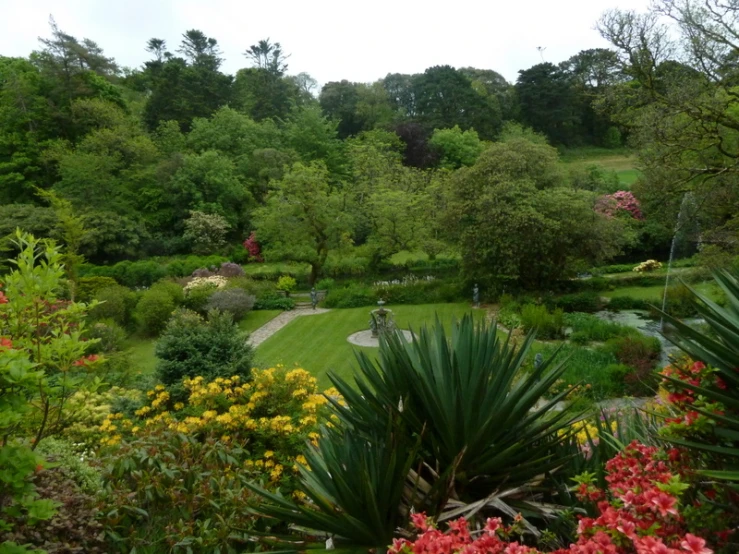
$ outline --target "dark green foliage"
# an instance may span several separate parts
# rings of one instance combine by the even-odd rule
[[[694,317],[697,313],[697,309],[695,303],[694,296],[690,289],[683,283],[669,286],[667,290],[667,295],[665,308],[667,312],[674,317],[683,318]]]
[[[421,304],[457,302],[465,298],[465,295],[460,284],[455,282],[448,282],[441,280],[424,281],[420,280],[416,280],[407,284],[376,288],[376,296],[391,304]]]
[[[634,271],[632,270],[639,264],[633,263],[629,264],[616,264],[599,267],[593,269],[593,273],[600,274],[609,274],[626,273]]]
[[[550,309],[559,308],[566,312],[584,312],[591,313],[601,310],[604,304],[599,294],[595,292],[584,292],[580,293],[569,294],[553,298],[546,303]]]
[[[253,309],[255,302],[255,297],[247,294],[244,290],[237,288],[230,288],[223,290],[218,290],[210,296],[206,303],[205,307],[206,311],[216,310],[231,314],[232,318],[236,321],[243,319],[249,311]]]
[[[188,309],[204,315],[207,313],[206,305],[211,297],[217,290],[217,288],[213,286],[200,286],[198,287],[193,287],[187,291],[183,304]]]
[[[77,300],[81,302],[88,302],[94,298],[101,289],[117,286],[119,284],[111,277],[98,276],[96,277],[82,277],[77,281],[76,292]]]
[[[295,299],[280,295],[274,292],[257,297],[253,308],[256,310],[292,310],[295,306]]]
[[[657,377],[654,371],[660,358],[661,344],[657,338],[637,334],[610,339],[603,348],[614,355],[620,364],[630,367],[632,371],[625,376],[624,381],[626,395],[647,396],[654,393],[657,383]]]
[[[613,296],[607,304],[607,309],[612,311],[627,310],[648,310],[650,307],[650,302],[641,299],[628,296]]]
[[[250,492],[246,487],[247,475],[240,471],[228,471],[247,457],[243,449],[211,438],[204,440],[189,435],[160,428],[137,438],[123,442],[114,455],[106,456],[103,474],[105,486],[102,502],[105,507],[104,518],[111,544],[110,552],[170,552],[172,544],[186,543],[181,550],[200,554],[241,551],[247,543],[247,531],[252,529],[253,517],[248,509]],[[172,502],[173,494],[179,501]]]
[[[328,290],[336,288],[336,281],[331,278],[326,278],[319,280],[315,285],[316,290]]]
[[[161,282],[142,294],[136,306],[133,316],[141,332],[147,335],[156,336],[163,330],[177,305],[183,303],[184,295],[181,287],[175,283],[167,282]]]
[[[603,320],[597,317],[584,313],[568,313],[564,315],[564,324],[572,329],[572,333],[569,337],[571,341],[583,343],[592,342],[604,342],[614,337],[639,335],[640,333],[634,328]]]
[[[329,292],[324,300],[323,305],[328,308],[350,308],[375,305],[378,299],[375,291],[371,287],[353,284],[347,287],[334,289]]]
[[[87,338],[92,339],[98,339],[99,342],[95,343],[88,348],[87,353],[108,353],[119,352],[124,350],[127,337],[127,334],[123,327],[111,320],[98,321],[87,327],[86,332]]]
[[[82,277],[89,276],[103,276],[113,278],[118,282],[129,287],[149,287],[154,283],[166,277],[184,277],[189,276],[196,270],[200,268],[220,267],[227,259],[222,256],[212,255],[214,256],[190,256],[183,258],[170,260],[152,259],[133,262],[127,260],[108,266],[99,266],[91,264],[85,264],[81,267],[79,272]]]
[[[119,325],[125,328],[129,327],[132,322],[132,314],[138,301],[137,294],[125,287],[118,285],[97,290],[94,299],[99,302],[95,307],[90,310],[89,315],[93,320],[113,320]]]
[[[521,310],[520,317],[523,328],[527,333],[535,331],[537,336],[541,339],[556,339],[563,338],[564,334],[564,322],[563,311],[560,309],[556,309],[552,312],[548,311],[545,305],[526,304]]]
[[[549,395],[555,394],[565,387],[578,386],[577,395],[591,401],[596,401],[611,397],[619,397],[624,396],[624,385],[614,386],[606,370],[610,366],[618,363],[616,357],[610,352],[600,349],[585,348],[571,344],[565,344],[560,347],[552,345],[545,345],[539,350],[546,358],[556,354],[556,361],[566,363],[566,369],[558,383],[549,391]],[[533,355],[530,356],[526,366],[533,367]]]
[[[3,539],[40,548],[49,554],[67,554],[73,552],[83,552],[93,554],[105,554],[109,552],[104,537],[103,527],[98,518],[98,509],[95,498],[82,490],[65,467],[56,467],[41,471],[33,479],[36,488],[41,497],[58,503],[57,513],[50,521],[35,525],[30,525],[26,522],[20,522],[14,527],[12,532],[3,534]]]
[[[168,385],[179,383],[183,377],[201,376],[208,380],[236,375],[248,378],[250,374],[253,355],[252,349],[246,342],[246,338],[235,324],[230,314],[210,312],[207,322],[193,312],[184,310],[176,313],[157,342],[155,352],[158,359],[157,366],[157,375],[162,382]]]

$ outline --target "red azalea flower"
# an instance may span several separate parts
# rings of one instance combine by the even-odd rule
[[[686,551],[692,554],[713,554],[713,550],[705,547],[706,541],[699,537],[693,535],[689,533],[687,533],[684,540],[681,543],[681,547]]]
[[[0,304],[5,304],[9,302],[8,298],[5,295],[1,290],[0,293]]]
[[[1,337],[0,338],[0,349],[11,349],[13,346],[12,342],[9,338]]]

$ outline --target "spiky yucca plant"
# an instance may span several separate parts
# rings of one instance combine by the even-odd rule
[[[318,448],[312,448],[300,487],[314,505],[299,507],[289,500],[259,491],[270,503],[260,507],[259,512],[343,537],[356,544],[384,546],[411,509],[423,510],[440,520],[479,512],[551,514],[553,508],[543,502],[541,483],[569,460],[558,445],[567,439],[569,425],[574,417],[567,409],[560,410],[558,404],[570,391],[565,391],[546,401],[542,397],[565,370],[563,363],[556,364],[550,359],[528,374],[522,366],[534,338],[530,334],[519,348],[500,336],[494,324],[476,323],[469,315],[453,325],[449,336],[439,320],[432,329],[425,328],[409,343],[399,332],[382,338],[378,363],[359,352],[359,372],[354,386],[336,375],[329,376],[343,398],[343,403],[332,401],[339,418],[338,428],[325,432]]]

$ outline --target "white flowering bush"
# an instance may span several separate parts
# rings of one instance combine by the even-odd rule
[[[641,263],[633,268],[633,272],[648,272],[656,270],[661,268],[662,264],[656,260],[650,259]]]
[[[197,277],[193,279],[185,285],[184,289],[186,293],[191,291],[193,289],[202,287],[223,288],[227,285],[228,281],[225,277],[214,275],[215,276],[203,277]]]

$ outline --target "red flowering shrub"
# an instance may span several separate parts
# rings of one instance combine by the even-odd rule
[[[618,191],[615,193],[601,197],[596,210],[609,217],[617,216],[619,212],[628,214],[633,218],[639,220],[643,220],[643,215],[640,208],[640,203],[630,191]]]
[[[261,249],[254,232],[251,232],[248,238],[243,243],[244,248],[248,251],[249,255],[249,261],[262,262],[264,261],[261,255]]]
[[[682,482],[680,472],[682,457],[676,449],[666,452],[634,442],[606,464],[608,490],[604,491],[593,485],[593,475],[585,474],[579,479],[578,498],[595,503],[599,514],[596,518],[581,517],[577,530],[578,540],[567,548],[556,550],[554,554],[713,554],[713,549],[706,547],[706,540],[690,533],[680,512],[681,505],[680,498],[687,485]],[[544,554],[540,550],[511,539],[521,534],[520,524],[516,520],[512,526],[504,526],[499,518],[488,519],[484,528],[478,532],[471,532],[467,521],[463,518],[450,523],[449,530],[442,534],[422,513],[413,516],[413,525],[420,533],[415,542],[396,538],[388,554],[450,554],[460,552],[468,554]]]

